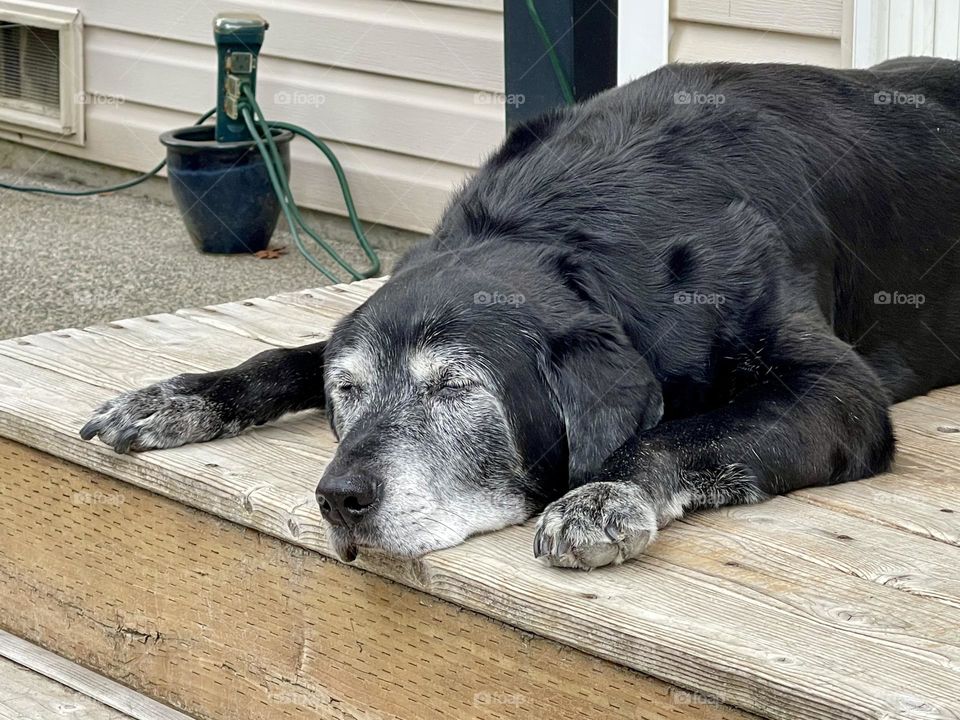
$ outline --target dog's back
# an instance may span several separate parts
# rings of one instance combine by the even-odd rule
[[[791,312],[812,297],[839,337],[856,345],[877,370],[895,399],[960,380],[960,358],[944,356],[943,346],[960,346],[960,252],[950,252],[960,231],[960,109],[960,62],[908,57],[865,70],[841,70],[795,65],[702,64],[669,66],[573,108],[562,109],[515,130],[453,203],[436,233],[444,247],[469,247],[489,237],[570,248],[609,280],[610,296],[638,345],[648,347],[677,320],[673,308],[651,301],[649,289],[684,284],[721,294],[741,306],[765,304],[778,313]],[[690,378],[715,339],[715,313],[700,313],[705,347],[659,358],[663,372]],[[726,318],[734,335],[749,340],[778,320],[763,309]]]

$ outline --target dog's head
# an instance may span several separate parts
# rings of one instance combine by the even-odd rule
[[[327,413],[340,444],[316,491],[321,510],[331,526],[333,543],[340,557],[353,560],[358,546],[376,548],[397,556],[413,556],[456,544],[474,534],[522,522],[571,487],[586,480],[612,451],[639,429],[654,425],[663,413],[660,389],[643,357],[628,343],[617,321],[586,306],[561,283],[519,278],[509,285],[487,280],[457,264],[438,262],[399,273],[336,328],[324,352]]]

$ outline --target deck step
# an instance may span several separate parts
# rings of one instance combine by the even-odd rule
[[[377,282],[369,281],[38,335],[0,342],[0,435],[121,481],[105,493],[133,497],[134,485],[280,540],[262,538],[260,548],[295,548],[329,568],[331,585],[293,582],[286,576],[243,587],[242,576],[222,576],[256,594],[230,606],[238,632],[250,632],[267,648],[275,640],[263,623],[284,608],[303,607],[301,635],[286,636],[271,652],[288,663],[276,682],[303,682],[333,703],[332,684],[344,683],[343,697],[362,697],[358,682],[373,681],[381,638],[376,632],[359,641],[365,651],[330,675],[320,673],[362,633],[347,611],[338,609],[340,629],[321,623],[302,605],[303,595],[359,607],[368,624],[397,622],[383,604],[379,616],[359,578],[381,576],[441,600],[465,608],[611,663],[595,666],[615,685],[658,677],[687,711],[736,712],[715,702],[767,717],[813,719],[893,717],[956,718],[960,713],[960,436],[944,428],[960,426],[960,388],[948,388],[902,404],[893,411],[901,451],[892,473],[855,483],[807,490],[754,506],[699,513],[669,527],[643,558],[614,568],[579,574],[543,567],[531,557],[532,523],[473,539],[465,544],[409,563],[363,554],[358,565],[372,576],[319,557],[332,557],[312,490],[336,445],[320,417],[307,413],[225,440],[159,452],[120,457],[99,443],[83,443],[76,435],[92,407],[119,392],[175,374],[233,365],[265,347],[298,345],[328,335],[337,319],[375,290]],[[162,628],[163,610],[174,607],[177,595],[164,596],[164,608],[150,608],[151,596],[137,595],[139,605],[79,588],[66,589],[96,610],[80,607],[106,623],[103,635],[115,644],[117,626],[142,632],[153,663],[208,631],[201,618],[189,638]],[[141,513],[115,519],[167,546],[155,560],[179,575],[170,589],[199,602],[211,592],[208,578],[222,560],[190,533],[165,536],[155,522],[161,510],[146,502]],[[277,704],[261,693],[266,669],[242,657],[219,668],[219,683],[237,682],[266,705]],[[511,679],[530,672],[526,656],[497,685],[470,685],[511,711],[510,699],[520,695],[547,704],[549,693],[517,690]],[[114,507],[98,502],[57,507],[87,527],[75,536],[86,552],[97,547],[96,515],[114,517]],[[431,621],[419,614],[407,629],[422,636],[424,660],[408,662],[420,673],[439,632],[448,640],[451,621],[446,609]],[[436,676],[435,692],[454,696],[482,717],[459,688],[470,674]],[[184,654],[173,668],[184,674],[194,661],[210,672],[211,657]],[[33,546],[58,532],[58,514],[48,515],[48,527],[33,530]],[[234,547],[234,562],[258,569],[262,560]],[[146,683],[160,668],[152,663],[137,678]],[[22,514],[12,513],[5,522],[17,532]],[[627,705],[621,716],[646,717]],[[31,508],[42,502],[23,487]],[[26,548],[16,567],[30,561]]]
[[[718,704],[717,700],[665,684],[615,664],[529,634],[370,573],[354,570],[310,551],[188,507],[183,504],[4,439],[0,440],[0,474],[7,497],[0,507],[0,607],[6,610],[0,621],[16,633],[204,720],[262,720],[370,718],[620,718],[670,720],[745,720],[746,714]]]
[[[192,720],[187,715],[178,712],[113,681],[4,631],[0,631],[0,720],[117,720]]]

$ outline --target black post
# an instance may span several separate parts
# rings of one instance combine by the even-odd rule
[[[568,80],[575,100],[580,101],[616,84],[617,66],[617,0],[534,0],[535,7],[559,60],[561,70]],[[537,116],[549,109],[566,102],[546,45],[529,11],[528,0],[504,0],[506,117],[508,129],[520,122]]]

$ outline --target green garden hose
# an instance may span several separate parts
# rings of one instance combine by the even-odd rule
[[[345,271],[355,280],[372,277],[378,274],[381,266],[379,258],[367,239],[358,218],[345,173],[334,153],[322,140],[303,128],[290,123],[266,121],[252,91],[247,84],[242,89],[244,100],[241,104],[240,110],[248,129],[264,159],[272,185],[286,217],[295,245],[304,257],[318,270],[335,281],[335,277],[308,252],[299,236],[298,228],[306,233]],[[361,248],[370,262],[370,266],[365,272],[359,272],[338,254],[336,250],[306,224],[292,196],[284,168],[270,129],[283,129],[305,138],[322,151],[329,161],[337,177],[353,231]]]
[[[372,277],[380,273],[381,265],[379,258],[367,239],[357,214],[344,170],[333,152],[325,142],[302,127],[289,123],[266,120],[249,86],[244,86],[240,111],[248,130],[264,160],[272,186],[286,218],[294,243],[298,250],[312,266],[333,282],[338,282],[339,278],[320,263],[304,244],[299,231],[304,232],[354,280]],[[339,255],[334,248],[306,224],[293,198],[283,164],[273,138],[272,129],[287,130],[308,140],[325,155],[334,171],[341,190],[352,229],[370,264],[369,268],[361,273]],[[0,182],[0,189],[70,197],[90,196],[123,190],[137,185],[156,175],[167,163],[163,160],[147,172],[128,181],[105,187],[82,190],[68,190],[35,186],[26,186]],[[535,0],[526,0],[527,8],[534,25],[543,42],[564,98],[569,105],[575,102],[574,93],[563,71],[552,41],[536,9]],[[217,111],[213,108],[201,116],[194,124],[199,126]]]
[[[21,192],[47,194],[59,196],[78,197],[97,195],[126,189],[139,184],[156,175],[166,164],[166,160],[163,160],[147,172],[132,179],[118,184],[94,189],[80,190],[68,190],[42,187],[38,186],[24,186],[0,182],[0,189],[6,189]],[[208,119],[216,112],[216,108],[212,108],[195,121],[193,125],[200,125]]]
[[[344,170],[331,149],[320,139],[304,128],[289,123],[265,121],[252,93],[244,87],[245,102],[242,109],[245,122],[264,160],[272,185],[288,223],[295,246],[310,264],[333,282],[341,282],[339,278],[323,266],[303,244],[298,229],[305,232],[354,280],[376,276],[380,272],[381,264],[379,258],[366,237],[355,207]],[[353,232],[370,263],[370,267],[361,273],[340,256],[322,237],[306,224],[290,192],[286,174],[269,127],[288,130],[310,141],[324,153],[333,168],[340,186]],[[0,189],[70,197],[84,197],[124,190],[139,184],[156,175],[167,163],[163,160],[147,172],[130,180],[113,185],[94,189],[72,190],[19,185],[0,182]],[[193,125],[201,125],[217,111],[213,108],[202,115]],[[250,112],[251,108],[256,114],[256,122]]]
[[[555,50],[555,45],[542,21],[535,4],[535,0],[526,0],[526,6],[531,19],[544,45],[565,101],[569,105],[573,105],[575,101],[574,92],[563,70],[558,56]]]

